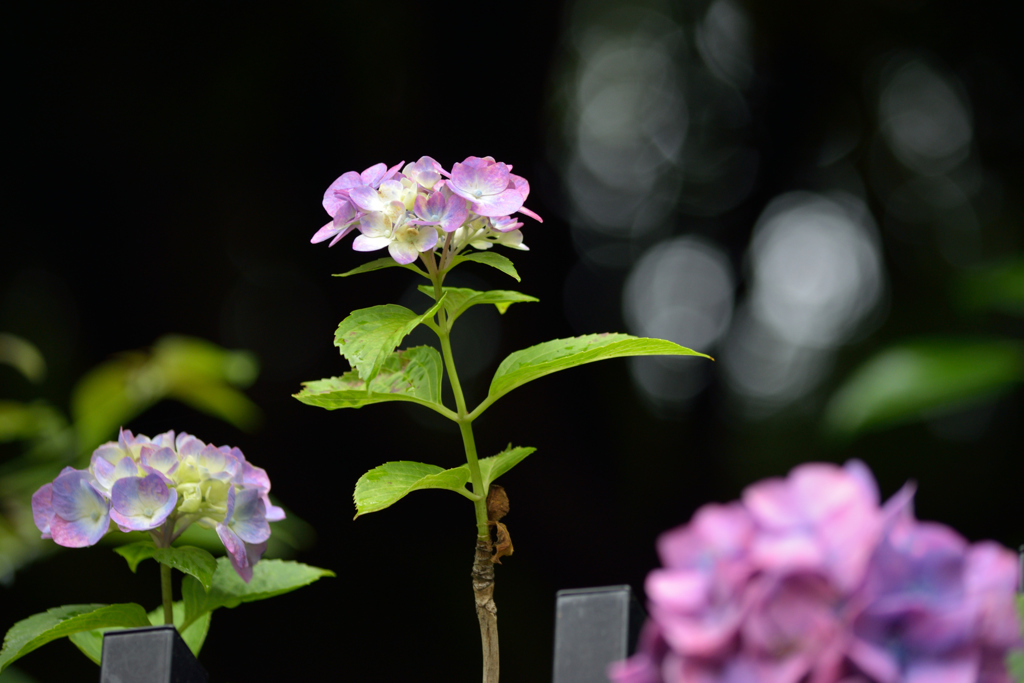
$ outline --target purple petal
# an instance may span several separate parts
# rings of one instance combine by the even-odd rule
[[[46,539],[50,539],[50,525],[55,513],[52,504],[52,483],[48,483],[39,488],[32,496],[31,503],[34,523],[42,534],[41,538]]]
[[[53,482],[51,502],[55,515],[51,518],[50,532],[54,541],[60,545],[68,547],[82,547],[94,545],[106,532],[109,526],[109,504],[92,485],[89,474],[83,471],[71,470],[62,474]]]
[[[468,199],[478,199],[484,196],[500,194],[508,188],[509,182],[509,172],[507,166],[502,163],[496,163],[489,165],[469,165],[456,163],[453,168],[452,177],[448,184],[454,191],[462,190],[470,195]],[[517,191],[513,190],[517,196],[522,200],[522,196]]]
[[[359,222],[359,230],[362,235],[370,238],[381,237],[386,237],[390,238],[393,230],[393,224],[384,212],[371,212],[363,215]]]
[[[337,231],[338,232],[331,241],[328,246],[332,247],[336,244],[348,234],[358,225],[354,222]],[[359,214],[360,216],[363,214]]]
[[[216,524],[216,531],[228,554],[229,559],[233,567],[240,577],[248,584],[252,577],[252,566],[249,561],[244,542],[229,528],[223,524]]]
[[[266,493],[261,493],[261,499],[264,503],[266,512],[265,517],[268,522],[274,522],[283,520],[287,516],[281,507],[274,505],[270,502],[269,497]]]
[[[56,544],[66,547],[88,547],[96,544],[108,531],[110,522],[109,509],[99,510],[95,514],[72,521],[65,520],[59,516],[54,516],[51,525],[51,536]]]
[[[243,466],[242,483],[248,487],[254,487],[264,493],[269,492],[271,485],[268,475],[264,469],[245,462]]]
[[[360,175],[360,180],[363,185],[376,188],[383,179],[388,167],[383,163],[378,163],[364,170]]]
[[[384,211],[387,207],[386,203],[382,200],[376,189],[366,186],[362,186],[354,189],[350,192],[350,198],[353,204],[360,209],[367,212],[379,212]]]
[[[536,213],[524,207],[520,207],[517,211],[519,213],[528,216],[541,223],[543,223],[543,219]]]
[[[468,216],[468,211],[465,198],[454,194],[447,199],[445,204],[443,217],[441,220],[441,227],[446,232],[452,232],[458,229],[466,220]]]
[[[410,264],[418,258],[419,252],[415,244],[409,242],[399,241],[394,241],[388,244],[389,253],[396,262],[402,264]],[[435,242],[436,240],[436,231],[435,233]]]
[[[501,216],[508,215],[519,210],[522,206],[523,200],[520,194],[515,189],[509,189],[495,195],[485,196],[478,199],[471,199],[473,212],[481,216]]]
[[[110,490],[117,478],[115,475],[115,465],[105,458],[94,452],[89,470],[95,478],[99,486],[106,491]]]
[[[378,250],[388,246],[391,242],[390,237],[371,237],[364,235],[358,235],[353,242],[353,248],[355,251],[366,252]]]
[[[404,160],[396,164],[387,170],[381,180],[383,182],[388,180],[395,176],[399,169],[404,163]]]
[[[244,541],[251,543],[260,543],[266,541],[269,537],[271,532],[266,517],[265,506],[257,489],[245,489],[236,493],[233,514],[228,524],[233,531]]]
[[[246,555],[249,566],[253,566],[261,559],[267,548],[267,543],[265,540],[264,542],[255,544],[245,543]]]
[[[126,478],[118,480],[114,485],[111,492],[111,517],[119,526],[134,530],[149,530],[158,527],[172,512],[177,501],[177,490],[169,489],[158,473],[139,478]]]

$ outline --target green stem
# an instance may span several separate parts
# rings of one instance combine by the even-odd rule
[[[484,488],[484,484],[480,470],[471,419],[469,419],[465,400],[453,358],[448,327],[443,306],[438,312],[438,327],[444,363],[456,402],[458,423],[462,437],[471,479],[473,493],[476,497],[474,503],[478,535],[480,539],[490,539],[486,505],[487,492]],[[442,292],[439,278],[435,278],[435,296],[440,298]]]
[[[173,604],[171,570],[170,566],[161,562],[160,567],[161,591],[164,616],[164,624],[173,626]],[[174,528],[176,521],[176,515],[171,515],[158,529],[150,532],[157,548],[169,548],[174,537]]]
[[[438,310],[436,330],[441,344],[445,367],[455,398],[457,410],[457,420],[463,440],[473,491],[472,496],[466,496],[473,500],[477,527],[476,549],[472,574],[475,603],[481,634],[483,673],[483,683],[499,683],[499,648],[497,628],[496,606],[493,599],[494,583],[494,566],[491,560],[492,549],[487,511],[487,492],[481,474],[472,427],[473,418],[468,413],[464,396],[455,366],[450,340],[450,326],[443,306]],[[431,252],[430,259],[424,258],[434,285],[435,302],[444,294],[442,286],[444,271],[438,271]],[[450,243],[446,240],[446,250]]]
[[[172,589],[171,574],[171,566],[160,563],[161,588],[164,616],[164,623],[167,625],[174,625],[173,615]]]

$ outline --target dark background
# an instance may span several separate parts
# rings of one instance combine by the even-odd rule
[[[193,335],[258,354],[263,372],[248,393],[266,413],[261,429],[249,434],[175,403],[163,403],[127,426],[150,435],[173,428],[239,447],[270,474],[277,496],[318,530],[317,543],[297,557],[339,575],[287,596],[216,613],[201,660],[216,681],[320,679],[462,681],[479,675],[479,644],[469,580],[474,531],[472,512],[463,498],[439,492],[416,493],[390,510],[352,521],[351,488],[362,472],[386,460],[413,459],[450,467],[463,461],[457,432],[399,404],[332,413],[295,402],[300,383],[347,370],[332,344],[334,327],[352,309],[408,299],[413,275],[395,269],[344,280],[330,278],[369,259],[346,247],[308,244],[324,221],[321,193],[341,173],[428,154],[447,167],[469,155],[493,155],[532,181],[528,206],[546,218],[523,229],[531,252],[511,254],[522,277],[521,290],[542,299],[506,313],[480,312],[482,324],[499,330],[497,358],[533,343],[579,333],[568,323],[561,293],[575,255],[557,155],[561,112],[555,90],[566,56],[566,7],[553,3],[482,3],[463,9],[429,3],[338,3],[292,5],[243,3],[79,6],[33,3],[3,10],[4,131],[3,238],[0,242],[0,328],[38,344],[51,368],[41,390],[1,367],[4,398],[43,396],[61,405],[78,375],[118,351],[146,346],[166,332]],[[512,500],[508,524],[517,552],[496,570],[504,681],[541,681],[550,675],[555,590],[626,582],[638,589],[657,560],[652,543],[658,532],[684,522],[701,503],[735,499],[746,484],[809,460],[867,460],[887,497],[909,478],[919,481],[918,515],[954,525],[969,538],[1021,544],[1019,391],[994,405],[986,429],[965,440],[944,439],[918,423],[840,443],[821,436],[820,401],[758,420],[736,411],[720,379],[670,414],[649,409],[631,382],[623,360],[551,376],[499,401],[476,425],[480,452],[494,454],[510,442],[539,450],[502,480]],[[751,142],[762,162],[745,200],[721,217],[718,238],[738,270],[758,213],[779,192],[807,188],[806,163],[830,117],[845,105],[865,109],[862,84],[873,58],[895,48],[925,49],[961,75],[979,60],[996,64],[1003,80],[1018,89],[1022,78],[1017,26],[1001,14],[1010,4],[825,2],[750,2],[756,80],[747,92],[753,117]],[[887,313],[875,331],[841,350],[820,398],[870,352],[905,333],[989,330],[1020,336],[1019,323],[952,318],[943,291],[952,268],[930,246],[902,240],[882,228],[883,251],[890,284]],[[22,572],[11,587],[0,588],[0,628],[48,606],[79,602],[158,601],[156,565],[132,575],[109,549],[63,552]],[[1005,89],[962,76],[972,94],[980,156],[1002,180],[1005,200],[989,250],[994,255],[1019,249],[1020,104]],[[41,680],[91,680],[96,670],[64,640],[26,658],[18,667]],[[609,275],[608,292],[590,295],[622,329],[616,279]],[[499,272],[471,265],[462,269],[481,287],[512,287]],[[486,372],[466,384],[472,404],[486,393]],[[683,20],[704,5],[665,5]],[[474,339],[462,339],[456,353],[474,354]]]

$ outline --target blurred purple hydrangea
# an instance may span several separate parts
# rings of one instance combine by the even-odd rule
[[[617,683],[1013,683],[1004,663],[1009,651],[1023,646],[1014,598],[1019,572],[1016,554],[993,542],[969,543],[947,526],[915,520],[912,509],[913,489],[909,484],[882,506],[874,479],[864,464],[853,460],[844,467],[817,463],[798,466],[787,478],[762,481],[744,490],[742,500],[728,505],[708,505],[698,510],[690,524],[664,533],[656,543],[664,567],[650,572],[645,586],[651,615],[642,633],[636,656],[610,666],[609,677]]]
[[[540,216],[523,206],[531,190],[526,179],[511,173],[513,167],[488,157],[469,157],[448,172],[434,159],[425,156],[398,171],[402,163],[389,168],[382,162],[359,173],[351,171],[336,179],[324,194],[323,207],[333,219],[314,234],[311,243],[328,241],[331,247],[355,228],[360,232],[352,243],[356,251],[371,251],[386,248],[397,263],[412,263],[422,253],[447,245],[455,254],[468,247],[487,249],[496,244],[527,251],[519,228],[524,225],[511,215],[519,213],[542,223]]]
[[[65,547],[84,547],[96,544],[107,532],[112,519],[121,531],[149,531],[158,547],[168,547],[191,523],[216,530],[236,571],[247,583],[252,578],[252,569],[265,550],[270,533],[269,522],[284,519],[284,511],[269,501],[270,480],[264,470],[249,463],[238,448],[211,446],[186,433],[165,432],[152,439],[122,429],[117,442],[108,442],[95,449],[88,470],[65,468],[52,483],[45,484],[32,497],[33,518],[42,535]]]

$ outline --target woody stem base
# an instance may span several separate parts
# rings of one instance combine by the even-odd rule
[[[478,538],[472,575],[476,609],[481,631],[483,662],[483,683],[499,683],[499,651],[496,606],[493,598],[494,584],[494,565],[491,560],[492,552],[490,539]]]

